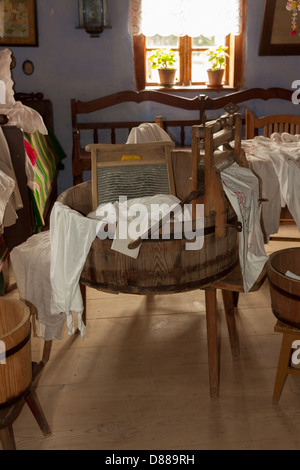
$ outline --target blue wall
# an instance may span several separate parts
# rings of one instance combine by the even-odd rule
[[[70,98],[88,100],[123,90],[135,89],[133,69],[133,56],[131,39],[128,28],[128,14],[129,0],[109,0],[109,19],[112,29],[106,29],[100,38],[91,38],[85,31],[74,28],[78,23],[77,0],[37,0],[39,37],[39,47],[11,47],[17,62],[13,75],[16,91],[28,92],[39,91],[52,101],[54,110],[55,132],[69,158],[65,162],[65,169],[59,175],[59,193],[72,185],[71,160],[72,143]],[[275,57],[258,57],[260,31],[263,16],[264,0],[248,0],[245,81],[245,88],[259,87],[266,88],[274,86],[290,88],[293,81],[300,78],[299,62],[299,56]],[[289,103],[284,103],[279,111],[276,100],[267,103],[255,102],[251,107],[258,114],[266,112],[280,112],[299,113],[300,108]],[[26,76],[21,69],[25,59],[33,60],[35,71],[31,76]],[[113,119],[120,119],[121,115],[115,116],[116,111],[111,110],[109,117]],[[145,108],[145,121],[150,111]],[[151,110],[152,119],[157,113]],[[197,93],[191,93],[184,96],[193,96]]]

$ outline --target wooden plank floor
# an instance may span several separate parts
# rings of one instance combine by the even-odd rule
[[[111,295],[87,289],[87,335],[85,339],[65,333],[63,340],[54,342],[52,354],[41,379],[37,393],[53,434],[44,438],[29,409],[25,406],[14,427],[17,450],[77,450],[150,450],[295,449],[300,450],[300,378],[289,375],[279,405],[272,405],[272,395],[281,340],[281,335],[274,332],[275,319],[271,310],[267,281],[259,292],[240,296],[237,324],[240,338],[240,358],[232,359],[221,298],[219,294],[219,332],[221,352],[220,395],[218,400],[209,398],[209,388],[204,293],[200,291],[155,297],[152,304],[146,305],[145,298],[131,295]],[[291,246],[299,246],[300,242],[272,242],[266,248],[268,253]],[[33,360],[40,360],[42,341],[35,337],[32,342]],[[17,290],[13,289],[7,296],[18,296]]]

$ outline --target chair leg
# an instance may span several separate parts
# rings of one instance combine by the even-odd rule
[[[16,450],[16,446],[14,436],[12,425],[10,425],[2,429],[0,429],[0,440],[4,451],[5,450]]]
[[[222,295],[225,313],[230,343],[233,357],[238,357],[240,352],[239,343],[239,339],[236,326],[235,315],[235,311],[236,305],[234,292],[227,290],[222,290]]]
[[[207,330],[208,352],[209,371],[210,385],[210,396],[213,398],[218,398],[219,394],[219,355],[217,333],[217,310],[216,293],[216,289],[205,289],[206,313]]]
[[[86,326],[87,323],[85,322],[87,321],[86,314],[86,287],[85,285],[80,283],[80,288],[83,302],[84,308],[82,315],[82,319],[85,326]]]
[[[279,359],[278,364],[276,377],[275,382],[272,402],[275,404],[278,404],[288,374],[288,370],[291,354],[291,349],[292,343],[295,338],[294,336],[283,334],[282,342]]]
[[[239,296],[239,292],[234,291],[232,292],[233,296],[234,306],[237,307],[238,305]]]
[[[83,182],[83,178],[82,171],[80,174],[76,175],[73,174],[73,186],[77,185]]]
[[[40,428],[45,436],[51,434],[51,430],[44,414],[42,409],[35,391],[32,389],[26,397],[25,400],[33,414]]]

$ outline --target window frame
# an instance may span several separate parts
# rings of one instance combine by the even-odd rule
[[[246,23],[246,16],[247,0],[241,0],[241,25],[240,34],[236,36],[231,34],[226,37],[225,44],[229,48],[230,60],[230,66],[225,68],[225,76],[226,88],[238,89],[243,86],[244,82],[245,45]],[[134,68],[136,87],[138,91],[144,90],[146,88],[161,87],[157,84],[146,84],[146,37],[142,34],[132,36],[133,43]],[[189,91],[191,89],[208,89],[204,84],[196,83],[190,87],[191,60],[192,38],[188,36],[179,37],[179,54],[185,59],[180,61],[180,66],[179,75],[181,84],[174,87]]]

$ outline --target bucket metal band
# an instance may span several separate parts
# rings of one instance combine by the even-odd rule
[[[299,295],[290,293],[282,289],[276,285],[269,279],[269,283],[272,288],[273,289],[280,294],[284,296],[293,300],[298,301],[300,302],[300,297]]]
[[[274,315],[280,322],[289,326],[293,328],[299,329],[300,327],[300,322],[294,322],[285,318],[284,319],[280,313],[278,313],[272,306],[272,311]]]
[[[30,391],[32,386],[32,381],[31,379],[29,386],[17,396],[11,398],[5,402],[4,403],[0,403],[0,410],[14,405],[24,398],[26,398]]]
[[[19,351],[27,344],[31,337],[31,323],[30,326],[28,335],[22,340],[22,341],[12,348],[8,350],[7,350],[0,354],[0,361],[4,360],[13,355]]]
[[[238,265],[239,261],[235,260],[228,266],[221,271],[213,275],[206,277],[201,280],[191,281],[184,284],[177,285],[159,286],[161,285],[144,287],[138,286],[133,287],[131,286],[125,286],[121,291],[120,286],[117,287],[113,284],[101,284],[98,282],[89,280],[81,277],[80,282],[86,286],[98,289],[98,290],[105,289],[110,292],[119,292],[131,294],[138,293],[138,294],[155,293],[172,293],[185,292],[190,290],[199,289],[203,288],[204,289],[211,285],[214,282],[223,279],[233,271]]]

